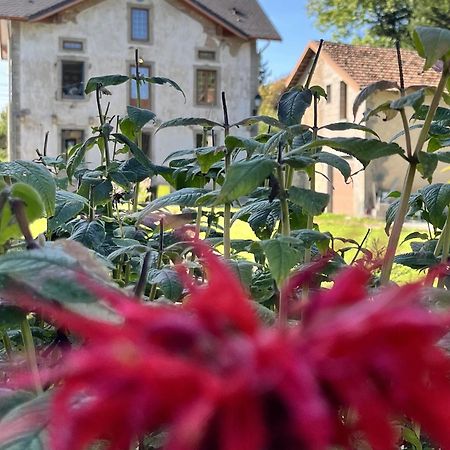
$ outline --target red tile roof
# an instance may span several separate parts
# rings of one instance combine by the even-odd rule
[[[334,63],[335,67],[343,77],[349,79],[360,88],[364,87],[376,81],[385,80],[396,81],[399,77],[396,50],[392,48],[378,48],[366,46],[360,46],[336,43],[324,41],[321,56],[329,62]],[[440,77],[438,73],[431,69],[423,73],[424,60],[414,51],[408,50],[401,50],[404,72],[405,86],[424,85],[437,85]],[[309,45],[288,80],[288,87],[296,85],[303,77],[308,69],[309,63],[314,56],[319,44],[317,41],[313,41]]]

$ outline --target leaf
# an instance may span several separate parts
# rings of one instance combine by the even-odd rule
[[[149,110],[135,107],[133,106],[127,106],[127,110],[128,118],[130,119],[137,129],[142,129],[144,125],[151,121],[154,121],[156,117],[156,114]]]
[[[49,395],[45,394],[20,404],[11,410],[4,416],[0,422],[0,450],[46,450],[48,447],[46,432],[50,420]]]
[[[397,255],[394,259],[394,263],[395,263],[409,267],[413,269],[422,269],[431,267],[439,263],[439,259],[434,256],[433,252],[411,252],[405,254]]]
[[[289,189],[288,193],[290,201],[298,205],[308,214],[312,216],[316,216],[323,213],[328,204],[330,195],[310,190],[293,186]]]
[[[166,268],[161,269],[152,269],[149,271],[148,280],[149,283],[156,284],[162,292],[164,296],[170,300],[174,301],[178,301],[181,297],[183,292],[183,286],[176,271],[172,269]]]
[[[429,213],[431,223],[437,227],[441,227],[442,225],[443,218],[442,218],[444,210],[449,205],[450,201],[450,184],[436,183],[425,187],[420,190],[426,208]]]
[[[439,161],[446,163],[450,163],[450,152],[436,152],[435,154]]]
[[[81,221],[75,226],[73,231],[69,239],[79,242],[86,246],[88,248],[94,249],[98,248],[102,244],[106,237],[106,234],[104,226],[101,222],[93,220],[95,221]]]
[[[88,205],[87,199],[77,194],[66,191],[60,190],[56,192],[56,204],[55,213],[48,221],[48,230],[51,232],[68,221],[73,218]]]
[[[310,156],[319,163],[324,163],[329,165],[335,168],[340,171],[346,182],[351,175],[351,167],[347,161],[343,158],[335,154],[330,153],[321,151]]]
[[[427,233],[415,232],[411,232],[413,233],[409,233],[403,240],[400,245],[401,245],[406,242],[413,239],[419,239],[424,240],[428,239],[428,235]]]
[[[438,60],[450,57],[450,30],[441,28],[420,26],[414,30],[413,39],[414,44],[420,56],[425,59],[424,71],[430,69]]]
[[[307,89],[294,88],[294,89],[284,93],[281,97],[278,104],[278,120],[287,126],[297,125],[300,124],[302,118],[306,110],[311,104],[312,98],[312,94],[311,90]]]
[[[276,165],[276,162],[270,159],[259,157],[253,159],[236,163],[231,166],[227,174],[219,196],[217,200],[216,204],[230,203],[242,196],[249,194],[261,184],[272,172]]]
[[[234,136],[227,136],[225,140],[225,145],[230,153],[236,149],[242,149],[246,151],[248,156],[252,156],[255,151],[261,150],[264,148],[264,144],[262,144],[254,139],[242,137]]]
[[[87,139],[84,143],[76,145],[72,148],[70,152],[69,157],[66,168],[69,180],[71,180],[76,170],[79,166],[84,160],[87,152],[90,149],[98,142],[98,136],[94,136]]]
[[[438,107],[433,118],[433,122],[437,122],[444,125],[450,125],[450,108]],[[412,117],[414,119],[421,120],[425,120],[429,110],[429,105],[422,105],[415,113]]]
[[[304,246],[309,247],[315,243],[321,242],[325,243],[330,241],[330,236],[326,234],[320,232],[316,230],[303,229],[293,232],[294,236],[302,242]]]
[[[286,128],[285,124],[274,118],[269,116],[261,115],[259,116],[252,116],[242,120],[232,125],[232,127],[235,126],[250,126],[261,122],[269,126],[277,128],[282,129]]]
[[[124,135],[116,132],[113,136],[116,140],[126,145],[135,158],[143,167],[154,175],[157,173],[156,167],[148,158],[140,148],[132,141]]]
[[[7,330],[13,328],[19,328],[25,317],[24,312],[20,309],[16,307],[0,302],[0,330]],[[4,406],[2,403],[1,388],[0,391],[0,418],[3,414],[2,413]]]
[[[139,243],[127,246],[123,246],[112,252],[107,256],[108,260],[113,261],[119,257],[123,255],[128,255],[129,257],[136,256],[140,255],[148,251],[148,247],[142,244]]]
[[[138,222],[140,222],[147,214],[165,207],[174,205],[186,207],[191,207],[195,206],[198,199],[211,191],[200,188],[183,188],[156,199],[149,203],[138,215]]]
[[[400,204],[400,198],[402,193],[395,191],[390,193],[388,197],[395,198],[398,199],[390,204],[386,211],[385,216],[386,225],[385,226],[385,233],[389,236],[390,232],[390,228],[394,221]],[[410,196],[408,204],[409,208],[407,216],[416,213],[416,208],[411,207],[422,198],[420,193],[415,193]]]
[[[417,111],[423,103],[425,99],[425,89],[421,89],[408,95],[401,97],[398,99],[391,102],[391,108],[395,110],[400,110],[406,107],[413,107]]]
[[[77,192],[79,195],[89,199],[92,189],[92,201],[94,206],[101,205],[108,203],[111,199],[113,188],[111,181],[108,179],[88,177],[94,172],[88,172],[82,177],[80,186]]]
[[[123,84],[129,80],[129,76],[119,75],[105,75],[107,76],[94,77],[89,79],[86,85],[85,89],[85,93],[88,94],[97,90],[97,85],[103,87]]]
[[[163,85],[167,84],[175,89],[182,94],[185,100],[186,100],[186,96],[184,92],[178,84],[174,81],[168,78],[160,77],[145,77],[144,79],[147,83],[154,84]]]
[[[437,167],[439,159],[435,153],[431,153],[420,151],[418,154],[418,159],[420,164],[416,167],[421,174],[423,178],[428,180],[431,182],[432,177]]]
[[[117,170],[120,173],[129,181],[127,182],[135,183],[140,182],[148,178],[152,177],[155,173],[155,169],[158,170],[154,166],[150,167],[142,165],[136,158],[130,158],[121,164]]]
[[[27,391],[19,390],[13,390],[2,388],[0,388],[0,421],[10,411],[18,406],[35,398],[33,394]],[[25,313],[21,312],[22,321]]]
[[[297,170],[301,169],[305,169],[310,166],[314,164],[316,162],[314,158],[313,160],[313,155],[309,156],[310,155],[296,155],[292,156],[289,156],[283,159],[283,163],[284,163]]]
[[[293,239],[284,237],[278,237],[280,238],[262,241],[261,244],[267,259],[270,271],[276,282],[278,287],[282,286],[283,281],[287,278],[292,268],[301,261],[302,255],[299,249],[295,248]]]
[[[314,141],[299,149],[291,151],[287,155],[295,154],[305,150],[320,147],[327,146],[339,151],[352,155],[356,158],[366,167],[372,160],[379,158],[396,154],[403,154],[403,150],[397,143],[388,143],[374,139],[352,138],[335,138],[333,139],[319,139]]]
[[[398,82],[383,80],[381,80],[374,83],[370,84],[366,87],[360,91],[354,101],[353,108],[354,121],[356,118],[357,113],[359,108],[364,101],[377,91],[391,89],[401,89],[397,83]]]
[[[236,276],[239,280],[242,286],[246,288],[250,288],[252,281],[253,270],[254,264],[248,261],[242,260],[228,260],[228,264],[232,269]]]
[[[225,153],[224,151],[225,147],[207,147],[203,148],[200,148],[195,151],[195,154],[202,173],[206,174],[214,164],[220,161],[224,158]]]
[[[372,109],[368,109],[364,112],[362,120],[366,122],[373,116],[380,117],[379,113],[383,112],[385,116],[382,120],[384,121],[388,121],[393,119],[397,116],[398,112],[397,110],[393,110],[390,105],[391,105],[391,101],[387,101],[383,103]]]
[[[161,124],[158,128],[155,133],[165,128],[183,126],[200,126],[204,128],[223,127],[223,125],[217,122],[202,118],[177,118],[165,122]]]
[[[378,138],[380,139],[379,135],[373,130],[372,129],[362,125],[350,122],[339,122],[327,125],[326,125],[319,128],[319,130],[322,129],[326,129],[332,131],[337,131],[356,130],[361,131],[374,135]]]
[[[44,166],[31,162],[18,160],[10,162],[0,163],[0,176],[7,176],[13,178],[18,181],[29,185],[35,189],[39,194],[44,204],[46,213],[48,217],[52,216],[54,214],[55,208],[56,184],[50,172]]]

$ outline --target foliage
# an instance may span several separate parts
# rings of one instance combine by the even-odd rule
[[[172,445],[185,448],[248,448],[329,448],[359,438],[379,450],[401,442],[389,420],[399,419],[405,440],[418,450],[426,439],[412,420],[419,422],[437,443],[449,446],[447,405],[449,398],[447,355],[435,345],[449,325],[439,314],[431,314],[420,302],[448,304],[448,259],[450,251],[449,185],[432,182],[438,161],[449,162],[450,109],[437,106],[450,87],[450,36],[447,30],[418,26],[412,38],[427,67],[442,61],[441,81],[426,105],[426,87],[407,96],[399,85],[368,86],[356,101],[355,110],[376,90],[388,88],[398,96],[380,107],[389,114],[405,114],[403,134],[409,134],[407,113],[421,129],[414,146],[381,141],[378,135],[363,125],[341,122],[321,128],[303,123],[304,112],[324,101],[323,89],[306,84],[283,93],[277,101],[276,116],[256,115],[230,124],[223,94],[224,121],[181,116],[162,123],[156,132],[169,134],[172,127],[194,126],[203,128],[203,146],[175,151],[163,165],[156,165],[142,150],[142,128],[157,117],[152,111],[130,105],[114,131],[111,112],[103,110],[103,95],[135,81],[138,95],[144,83],[167,86],[183,93],[178,84],[164,77],[142,78],[137,62],[137,76],[111,75],[90,79],[85,88],[97,102],[99,122],[85,142],[71,148],[65,157],[49,158],[44,148],[36,161],[0,162],[0,337],[1,374],[7,388],[15,385],[10,363],[16,361],[16,353],[24,349],[28,370],[22,385],[40,394],[36,399],[0,390],[6,406],[0,403],[0,449],[45,448],[47,438],[55,450],[83,450],[98,440],[109,441],[112,448],[129,449],[140,438],[139,448],[153,447],[154,434],[171,428]],[[336,168],[346,182],[353,174],[343,153],[361,161],[363,170],[376,159],[391,155],[409,162],[403,191],[396,194],[386,216],[387,250],[381,265],[382,249],[369,243],[369,237],[332,230],[322,216],[330,197],[316,189],[317,163]],[[422,290],[423,282],[403,287],[389,287],[393,263],[411,270],[427,270],[426,286],[437,282],[437,289]],[[175,190],[163,197],[147,199],[141,187],[159,175]],[[404,230],[405,217],[419,216],[427,225],[427,232]],[[244,137],[235,130],[260,124],[270,127],[257,136]],[[37,239],[30,230],[30,222],[46,218],[46,228]],[[417,192],[411,192],[416,171],[431,183]],[[231,225],[244,222],[254,235],[231,235]],[[86,167],[83,162],[95,151],[101,157],[98,167]],[[367,133],[365,138],[340,137],[340,132],[354,129]],[[226,139],[208,146],[208,136],[220,129]],[[224,253],[226,262],[213,257],[210,247]],[[297,177],[307,181],[297,185]]]

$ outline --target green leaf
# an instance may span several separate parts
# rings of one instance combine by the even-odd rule
[[[160,77],[145,77],[144,80],[148,83],[152,84],[163,85],[167,84],[175,89],[182,94],[185,100],[186,100],[186,96],[184,92],[178,84],[174,81],[168,78]]]
[[[11,390],[4,388],[0,388],[0,420],[8,413],[13,409],[17,407],[22,404],[31,400],[36,397],[31,392],[20,390]],[[22,321],[24,316],[24,312],[21,312]]]
[[[47,216],[53,216],[55,209],[56,183],[51,174],[46,168],[41,165],[27,161],[17,161],[0,163],[0,176],[7,176],[13,178],[18,181],[29,185],[37,191],[44,204]]]
[[[252,281],[253,270],[254,264],[248,261],[242,260],[228,260],[228,264],[232,269],[236,276],[239,280],[242,286],[246,288],[250,288]]]
[[[25,315],[23,311],[17,307],[6,304],[0,301],[0,330],[7,330],[13,328],[19,328],[25,317]],[[0,401],[0,417],[2,416],[3,406],[2,402]],[[0,399],[1,401],[1,388],[0,390]]]
[[[122,246],[118,248],[118,249],[110,253],[107,257],[108,260],[113,261],[119,257],[123,255],[127,255],[130,257],[142,255],[144,253],[148,251],[148,247],[142,244],[138,243],[127,246]]]
[[[217,122],[212,121],[208,119],[202,118],[177,118],[165,122],[160,125],[156,131],[157,132],[165,128],[183,126],[200,126],[204,128],[223,127],[223,125]]]
[[[309,149],[326,146],[330,147],[334,149],[351,155],[358,159],[365,167],[373,160],[379,158],[396,154],[403,154],[403,150],[397,143],[388,143],[374,139],[350,138],[335,138],[333,139],[319,139],[310,143],[299,149],[291,151],[287,155],[299,153]]]
[[[111,199],[113,188],[111,181],[108,179],[90,177],[94,172],[88,172],[82,177],[80,186],[77,192],[79,195],[89,199],[92,189],[92,199],[94,206],[101,205],[108,203]]]
[[[157,173],[156,167],[148,158],[140,148],[132,141],[124,135],[119,133],[112,134],[116,140],[126,145],[135,158],[143,167],[154,175]]]
[[[276,239],[272,239],[260,242],[267,258],[270,271],[276,282],[278,287],[282,286],[283,281],[287,278],[292,268],[300,262],[302,257],[301,251],[295,247],[296,244],[293,238],[279,237]]]
[[[294,88],[294,89],[284,93],[281,97],[278,104],[278,120],[287,126],[297,125],[300,124],[302,118],[306,110],[311,104],[312,98],[312,94],[311,90],[307,89]]]
[[[410,240],[415,239],[427,240],[428,239],[428,235],[427,233],[415,232],[411,232],[413,233],[409,233],[403,240],[400,245]]]
[[[293,186],[289,189],[288,193],[290,201],[298,205],[308,214],[314,216],[321,215],[319,214],[323,213],[328,204],[329,200],[329,195],[322,193],[301,188]]]
[[[4,416],[0,422],[0,427],[3,431],[0,443],[0,450],[44,450],[48,449],[47,434],[47,428],[50,421],[50,404],[49,400],[50,396],[47,393],[20,404],[11,410]]]
[[[450,125],[450,108],[438,107],[433,118],[433,122],[443,125],[443,126]],[[425,120],[428,113],[429,107],[428,105],[422,105],[416,113],[411,117],[414,119],[421,120]]]
[[[56,202],[55,215],[48,220],[48,229],[51,233],[58,227],[64,224],[74,217],[85,208],[84,207],[88,205],[87,199],[77,194],[70,192],[60,190],[56,192]]]
[[[435,153],[431,153],[420,151],[418,154],[419,165],[416,167],[421,174],[423,178],[431,182],[431,180],[436,169],[439,161],[437,156]]]
[[[439,59],[448,59],[450,56],[450,30],[441,28],[420,26],[415,29],[413,36],[413,42],[420,56],[425,59],[424,70],[429,70]]]
[[[437,227],[442,227],[443,223],[443,217],[444,209],[450,204],[450,184],[436,183],[425,187],[420,190],[424,203],[429,214],[431,223]]]
[[[124,162],[119,166],[118,170],[129,182],[133,183],[140,182],[146,179],[151,177],[155,174],[155,170],[158,170],[154,166],[150,167],[145,166],[140,163],[136,158],[130,158]]]
[[[242,196],[249,194],[261,184],[272,172],[276,165],[276,162],[270,159],[259,157],[253,159],[236,163],[231,166],[227,174],[219,196],[217,200],[217,204],[230,203]]]
[[[292,155],[294,156],[289,156],[285,158],[283,158],[283,163],[284,163],[297,170],[304,169],[305,169],[314,164],[317,160],[313,159],[313,155]]]
[[[137,129],[141,129],[149,122],[155,120],[156,114],[149,110],[135,107],[133,106],[127,106],[127,111],[128,117],[133,123]]]
[[[392,191],[388,196],[388,197],[397,199],[389,205],[386,211],[385,218],[386,223],[385,228],[385,233],[389,236],[390,228],[394,221],[398,210],[399,209],[401,193],[397,191]],[[420,202],[422,197],[420,193],[415,193],[410,196],[408,203],[409,208],[407,216],[412,215],[420,209],[417,207]]]
[[[69,158],[67,164],[67,174],[70,180],[71,180],[76,170],[79,166],[84,160],[87,152],[90,149],[96,144],[98,140],[98,136],[94,136],[87,139],[84,143],[74,146],[70,151]]]
[[[425,89],[420,89],[410,94],[402,97],[401,97],[391,102],[391,108],[395,110],[400,110],[407,107],[413,107],[417,111],[422,105],[425,99]]]
[[[319,128],[320,129],[326,129],[332,131],[341,131],[354,130],[361,131],[374,135],[379,139],[379,135],[373,130],[372,129],[362,125],[356,123],[350,122],[338,122],[332,124],[326,125]]]
[[[329,165],[335,168],[340,171],[346,182],[351,175],[351,167],[347,161],[343,158],[335,154],[321,151],[310,156],[319,163],[324,163]]]
[[[225,153],[224,151],[225,147],[206,147],[202,148],[196,149],[195,154],[202,173],[206,174],[215,163],[221,161],[224,157]]]
[[[450,163],[450,151],[448,152],[436,152],[435,154],[439,161],[446,163]]]
[[[94,249],[98,248],[102,244],[106,237],[106,234],[104,226],[101,222],[97,221],[80,221],[74,228],[72,233],[69,239],[79,242],[86,246],[88,248]]]
[[[433,252],[413,252],[409,253],[398,255],[394,258],[394,263],[406,266],[416,270],[428,268],[433,266],[439,263],[439,259],[434,256]]]
[[[150,269],[148,277],[148,282],[157,285],[167,299],[174,301],[178,301],[181,297],[183,292],[183,286],[176,271],[172,269],[166,268],[161,269]]]
[[[98,84],[101,87],[123,84],[129,80],[129,76],[119,75],[105,75],[107,76],[94,77],[89,79],[86,86],[85,91],[86,94],[96,91]]]
[[[293,232],[293,236],[301,241],[305,247],[310,247],[314,244],[319,242],[326,243],[330,241],[330,235],[322,233],[316,230],[303,229]]]
[[[246,151],[248,156],[252,156],[255,151],[261,150],[264,148],[264,144],[262,144],[254,139],[242,137],[234,136],[227,136],[225,140],[225,145],[230,153],[236,149],[242,149]]]
[[[354,121],[356,118],[357,113],[359,108],[363,102],[373,94],[378,91],[382,90],[395,89],[401,89],[397,83],[398,82],[383,80],[381,80],[374,83],[370,84],[366,87],[360,91],[354,101],[353,108]]]
[[[165,207],[176,205],[182,207],[191,207],[196,206],[196,203],[199,198],[210,192],[209,190],[198,188],[183,188],[156,199],[149,203],[138,215],[138,222],[142,220],[147,214]]]
[[[232,127],[237,126],[251,126],[253,125],[261,122],[269,126],[277,128],[282,129],[286,128],[286,125],[273,117],[262,115],[259,116],[252,116],[242,120],[232,125]]]

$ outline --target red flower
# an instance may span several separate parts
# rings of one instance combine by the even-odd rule
[[[440,445],[450,448],[450,404],[449,359],[435,344],[447,331],[445,318],[429,312],[420,305],[420,285],[388,288],[370,298],[365,287],[370,275],[363,267],[349,268],[336,278],[333,289],[315,294],[303,310],[302,323],[297,325],[268,327],[258,322],[249,301],[229,268],[201,244],[195,244],[208,269],[208,284],[199,287],[189,280],[190,295],[182,307],[154,307],[140,304],[117,291],[82,280],[100,297],[114,308],[122,318],[120,323],[107,323],[81,317],[77,314],[43,304],[41,312],[86,339],[81,348],[67,354],[59,368],[51,372],[50,378],[58,382],[51,405],[51,446],[53,450],[84,450],[95,440],[106,439],[111,450],[127,450],[138,437],[163,428],[169,431],[167,450],[292,450],[296,449],[325,450],[337,445],[349,446],[355,432],[362,432],[374,450],[394,448],[396,439],[391,420],[406,415],[423,425],[425,429]],[[25,296],[13,291],[8,297],[27,307],[31,303]],[[312,277],[304,273],[296,281],[309,282]],[[285,295],[292,300],[292,293],[284,291]],[[288,287],[294,290],[294,280]]]

